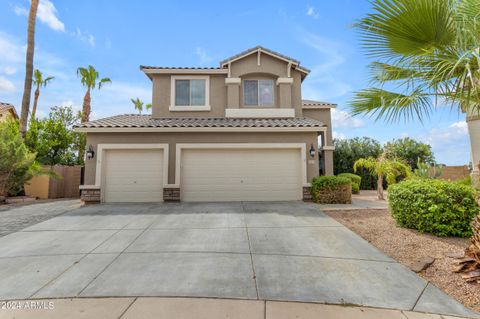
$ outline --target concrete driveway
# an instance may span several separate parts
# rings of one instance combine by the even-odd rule
[[[35,298],[118,296],[182,296],[320,302],[339,304],[348,304],[469,316],[474,314],[430,284],[382,253],[339,223],[319,211],[317,205],[298,202],[273,203],[243,203],[100,205],[84,207],[0,238],[0,300]]]

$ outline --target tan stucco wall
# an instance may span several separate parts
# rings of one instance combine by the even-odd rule
[[[225,75],[210,75],[209,81],[210,83],[210,111],[195,111],[191,112],[179,111],[169,111],[171,90],[171,75],[167,74],[156,74],[152,76],[153,87],[152,100],[152,117],[156,118],[167,117],[224,117],[227,98],[227,92],[225,82]]]
[[[329,108],[320,108],[318,109],[303,109],[303,116],[309,118],[315,119],[320,121],[327,125],[326,144],[324,145],[331,146],[332,144],[332,134],[331,113],[331,109]]]
[[[318,157],[317,155],[312,159],[308,153],[311,144],[317,145],[317,132],[304,132],[294,133],[290,132],[268,133],[241,133],[231,132],[215,133],[207,132],[205,133],[87,133],[87,144],[92,146],[97,154],[97,144],[111,144],[115,143],[122,144],[134,143],[135,144],[150,143],[169,144],[169,175],[168,182],[172,185],[175,181],[175,169],[176,143],[306,143],[307,169],[307,178],[309,183],[313,177],[318,176],[319,170]],[[85,185],[95,185],[95,176],[97,155],[94,159],[85,161]]]
[[[209,74],[210,90],[209,94],[211,111],[197,111],[189,112],[169,110],[171,90],[171,76],[176,74],[152,74],[152,115],[154,118],[167,117],[225,117],[225,107],[233,105],[243,107],[243,80],[248,79],[271,79],[275,81],[280,77],[287,77],[287,69],[288,63],[277,59],[266,54],[261,54],[261,66],[257,65],[257,55],[253,54],[240,60],[232,62],[231,67],[231,78],[242,78],[240,85],[230,85],[232,89],[228,90],[225,82],[226,74]],[[282,85],[282,89],[292,90],[289,92],[281,92],[275,82],[275,105],[272,107],[280,107],[280,95],[284,96],[284,104],[296,109],[295,117],[302,117],[301,100],[301,74],[298,70],[291,69],[291,75],[294,84]],[[229,93],[234,96],[228,96]],[[253,108],[251,105],[247,108]]]

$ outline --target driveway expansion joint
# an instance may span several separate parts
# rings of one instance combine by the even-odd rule
[[[259,295],[257,281],[254,265],[252,253],[250,238],[248,230],[248,227],[245,216],[245,208],[243,202],[241,203],[243,212],[243,217],[245,228],[248,244],[249,248],[249,252],[252,270],[254,283],[255,283],[255,287],[257,298],[258,299],[259,299]]]

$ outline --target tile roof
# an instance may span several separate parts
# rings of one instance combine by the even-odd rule
[[[11,104],[3,102],[0,102],[0,112],[3,112],[8,110],[12,110],[15,116],[18,117],[18,115],[14,106]]]
[[[148,66],[140,65],[140,70],[149,69],[156,69],[175,70],[181,69],[184,70],[218,70],[222,68],[217,67],[173,67],[155,66]]]
[[[337,104],[333,103],[318,101],[312,100],[302,100],[302,106],[331,106],[335,107]]]
[[[324,123],[313,119],[303,118],[261,118],[257,119],[235,118],[152,118],[150,115],[126,114],[109,117],[80,124],[75,127],[80,128],[281,128],[304,127],[324,127]]]
[[[240,53],[230,57],[220,62],[220,67],[176,67],[154,66],[150,66],[140,65],[140,70],[201,70],[220,70],[226,68],[225,64],[230,61],[249,54],[259,50],[292,62],[296,65],[296,68],[308,74],[310,70],[301,66],[300,65],[300,61],[297,60],[277,52],[260,46],[256,46],[256,47],[246,50]]]

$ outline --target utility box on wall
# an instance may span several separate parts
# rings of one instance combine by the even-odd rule
[[[34,178],[25,184],[25,192],[27,196],[35,197],[41,199],[70,198],[76,198],[80,197],[79,188],[81,177],[81,166],[65,166],[57,165],[52,167],[44,167],[44,169],[50,169],[58,175],[58,178],[44,175],[32,177]]]

